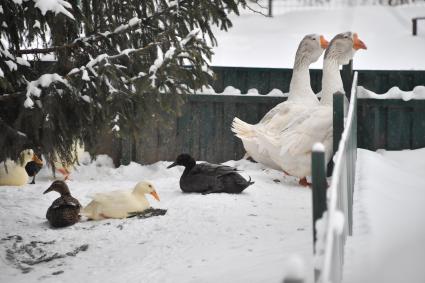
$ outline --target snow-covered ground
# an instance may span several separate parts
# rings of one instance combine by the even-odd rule
[[[132,188],[136,182],[145,179],[153,181],[161,199],[160,203],[148,197],[152,207],[168,209],[166,215],[143,219],[134,218],[122,220],[84,221],[64,229],[50,229],[45,218],[46,210],[54,199],[58,197],[57,193],[42,194],[52,181],[51,173],[44,167],[34,184],[20,187],[0,187],[0,282],[199,282],[281,282],[290,258],[296,253],[305,263],[308,279],[312,277],[311,190],[297,186],[296,181],[283,177],[282,173],[245,160],[226,162],[243,170],[243,176],[251,176],[255,183],[240,195],[218,194],[202,195],[181,193],[178,183],[183,168],[165,169],[169,162],[159,162],[145,167],[135,163],[115,169],[104,156],[96,162],[79,166],[71,176],[72,180],[68,183],[72,194],[84,205],[90,201],[89,196],[97,192]],[[43,256],[59,258],[33,265],[27,263]]]
[[[375,152],[359,149],[358,154],[358,171],[357,182],[354,197],[354,215],[353,236],[348,238],[346,245],[344,281],[348,283],[363,282],[386,282],[390,283],[403,282],[425,282],[425,274],[424,270],[425,262],[425,180],[424,176],[425,168],[425,149],[398,151],[381,151]]]
[[[236,16],[231,17],[234,26],[227,32],[221,31],[217,33],[218,47],[214,48],[215,54],[212,59],[212,65],[220,66],[292,68],[295,54],[298,44],[304,35],[312,33],[323,34],[329,41],[335,34],[349,30],[357,32],[367,46],[368,50],[358,52],[354,59],[354,68],[359,69],[416,69],[425,70],[425,21],[418,21],[418,36],[412,36],[412,17],[425,16],[425,4],[414,6],[401,6],[397,7],[371,6],[351,7],[334,9],[312,8],[305,10],[286,12],[277,10],[274,17],[270,18],[251,12],[244,11],[240,17]],[[311,67],[316,68],[322,68],[322,58]]]

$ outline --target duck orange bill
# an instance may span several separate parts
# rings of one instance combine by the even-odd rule
[[[367,48],[365,44],[358,38],[358,34],[356,33],[354,33],[353,38],[353,47],[355,50],[364,49],[366,50]]]
[[[320,42],[321,48],[325,49],[329,46],[329,42],[325,39],[323,35],[320,35]]]
[[[150,193],[157,201],[161,201],[160,200],[159,196],[156,191],[154,191]]]

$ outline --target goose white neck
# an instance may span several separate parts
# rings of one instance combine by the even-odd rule
[[[333,101],[333,94],[338,91],[344,92],[344,90],[338,63],[335,59],[329,58],[325,58],[323,67],[322,82],[322,93],[321,104],[332,105]]]
[[[308,103],[308,102],[312,102],[317,103],[318,99],[312,90],[310,82],[309,63],[303,62],[296,62],[294,67],[290,84],[288,101]]]

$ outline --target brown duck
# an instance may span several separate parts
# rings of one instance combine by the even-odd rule
[[[72,225],[79,221],[80,217],[79,214],[81,207],[79,201],[71,196],[69,189],[67,185],[64,181],[57,180],[53,182],[50,186],[43,194],[53,191],[59,192],[61,196],[55,200],[47,210],[46,217],[52,227],[64,227]]]

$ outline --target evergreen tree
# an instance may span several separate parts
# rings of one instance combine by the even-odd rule
[[[207,84],[212,74],[208,65],[212,52],[210,46],[217,43],[212,30],[213,25],[225,30],[232,26],[227,14],[238,13],[239,5],[245,5],[245,0],[50,0],[0,0],[0,161],[10,158],[17,158],[19,152],[26,147],[39,149],[51,163],[55,152],[66,165],[72,161],[73,144],[77,141],[83,141],[88,145],[93,145],[101,132],[105,129],[111,130],[120,135],[131,135],[137,132],[138,125],[148,121],[158,109],[177,110],[183,96],[172,94],[185,93]],[[41,59],[47,56],[55,58],[53,62],[46,63]]]

